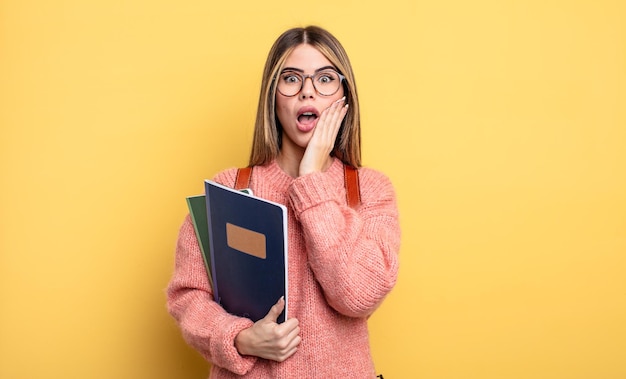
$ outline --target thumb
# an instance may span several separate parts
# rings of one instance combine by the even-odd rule
[[[285,303],[284,296],[280,296],[282,297],[277,301],[277,303],[272,306],[269,311],[265,317],[265,320],[270,321],[276,323],[278,318],[283,311],[285,307]]]

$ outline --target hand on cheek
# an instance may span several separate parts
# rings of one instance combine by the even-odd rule
[[[323,111],[318,121],[312,136],[308,144],[300,164],[299,171],[300,176],[310,173],[323,170],[328,160],[334,146],[336,138],[342,122],[348,110],[348,104],[345,104],[345,97],[344,97],[333,103],[330,107]]]

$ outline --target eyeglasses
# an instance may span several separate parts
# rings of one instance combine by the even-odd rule
[[[338,92],[345,77],[332,69],[326,69],[311,75],[305,75],[299,72],[291,70],[285,70],[279,75],[277,89],[282,95],[289,97],[297,95],[302,89],[307,78],[311,79],[314,88],[319,95],[326,96],[331,96]]]

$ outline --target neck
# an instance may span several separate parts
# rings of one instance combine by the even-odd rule
[[[292,154],[287,154],[282,150],[281,150],[276,160],[280,168],[286,173],[292,177],[295,178],[299,176],[299,168],[303,153],[298,155]]]
[[[286,173],[290,176],[296,178],[303,175],[301,166],[303,154],[295,155],[297,154],[287,154],[283,151],[281,151],[276,159],[278,166]],[[331,166],[333,162],[333,158],[330,156],[328,156],[320,168],[312,171],[320,171],[325,172]],[[305,173],[312,172],[311,170],[305,170]]]

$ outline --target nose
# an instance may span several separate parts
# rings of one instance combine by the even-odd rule
[[[308,76],[303,79],[303,81],[302,88],[300,93],[300,97],[304,99],[313,97],[316,91],[313,84],[313,78],[309,76]]]

